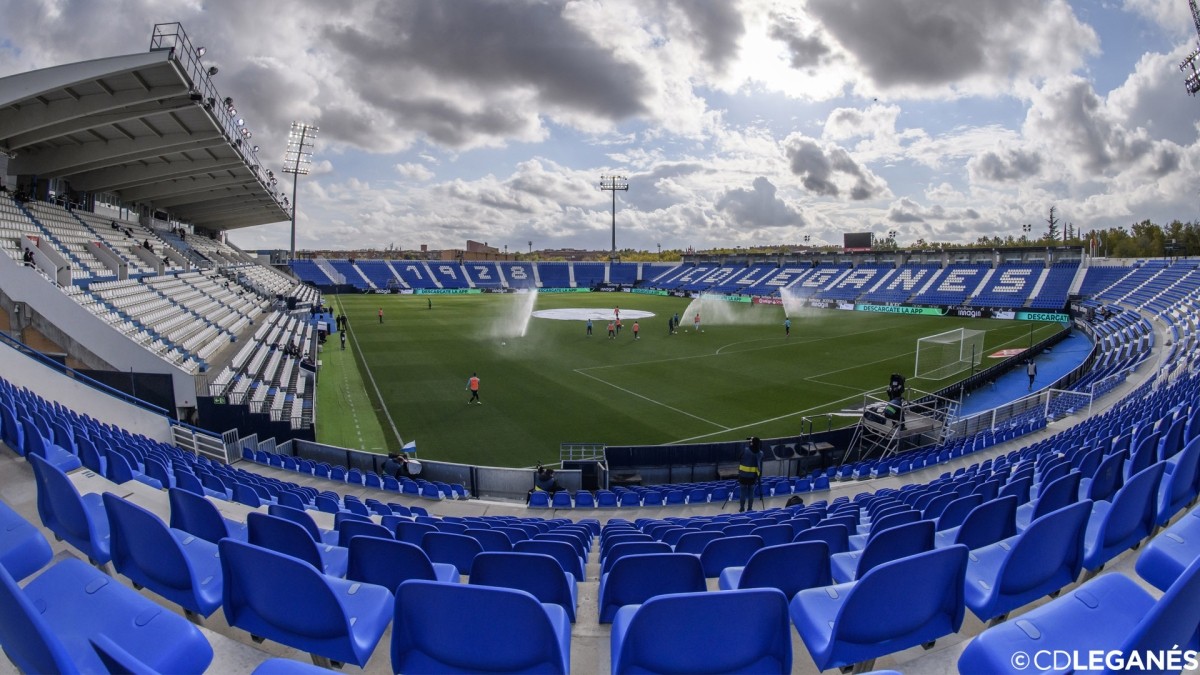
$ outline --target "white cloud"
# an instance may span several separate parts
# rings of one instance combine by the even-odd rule
[[[407,162],[409,163],[398,163],[394,167],[401,177],[405,179],[419,182],[431,180],[435,175],[435,173],[422,164]]]

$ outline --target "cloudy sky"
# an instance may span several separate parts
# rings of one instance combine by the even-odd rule
[[[280,169],[288,126],[294,118],[320,126],[314,174],[300,180],[297,245],[302,248],[460,247],[469,238],[516,250],[568,247],[607,249],[610,238],[610,194],[597,189],[601,173],[627,174],[632,187],[618,199],[618,246],[645,249],[841,241],[842,231],[897,232],[901,245],[915,240],[972,241],[981,236],[1020,234],[1023,222],[1043,231],[1049,206],[1078,229],[1197,219],[1200,101],[1186,96],[1178,63],[1198,42],[1185,0],[404,0],[260,0],[0,0],[0,76],[75,61],[147,50],[152,24],[177,20],[220,72],[215,81],[222,94],[234,97],[268,165]],[[281,223],[236,232],[231,240],[246,248],[287,247],[288,225]]]

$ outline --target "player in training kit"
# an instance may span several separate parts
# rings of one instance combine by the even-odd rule
[[[467,385],[467,389],[471,391],[471,397],[468,401],[468,405],[472,403],[482,404],[479,395],[480,379],[475,372],[469,379]]]
[[[586,324],[586,336],[591,337],[593,332],[593,327],[592,320],[588,317]]]
[[[696,333],[700,332],[701,319],[699,313],[697,313],[694,318],[694,329]]]
[[[640,329],[639,324],[636,319],[632,327],[633,335],[635,340],[639,338],[639,331]]]
[[[790,337],[790,333],[791,323],[790,318],[785,317],[784,327],[785,329],[785,337]]]
[[[615,326],[614,322],[610,320],[607,327],[608,333],[608,337],[611,339],[615,339]]]

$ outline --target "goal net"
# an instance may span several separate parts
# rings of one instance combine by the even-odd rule
[[[914,372],[915,377],[930,380],[943,380],[970,368],[979,363],[982,357],[985,331],[957,329],[918,339]]]

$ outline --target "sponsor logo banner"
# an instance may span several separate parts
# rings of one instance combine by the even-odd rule
[[[591,292],[591,288],[542,288],[537,290],[538,294],[547,293],[587,293]]]
[[[1069,315],[1057,313],[1020,311],[1016,313],[1017,320],[1056,322],[1065,322],[1069,321]]]
[[[886,305],[859,304],[854,307],[858,311],[916,315],[939,316],[943,316],[944,312],[942,309],[933,307],[890,306]]]
[[[478,294],[482,292],[480,289],[474,288],[454,288],[452,289],[415,289],[415,294]]]
[[[783,299],[778,297],[772,297],[756,296],[751,300],[755,304],[778,305],[783,305]]]
[[[855,307],[854,303],[845,301],[837,301],[837,309],[845,311],[854,311]]]
[[[992,312],[992,318],[998,319],[1011,320],[1016,319],[1016,313],[1011,310],[999,310]]]
[[[662,296],[667,296],[668,292],[664,290],[658,289],[638,288],[634,288],[630,291],[635,294]]]

